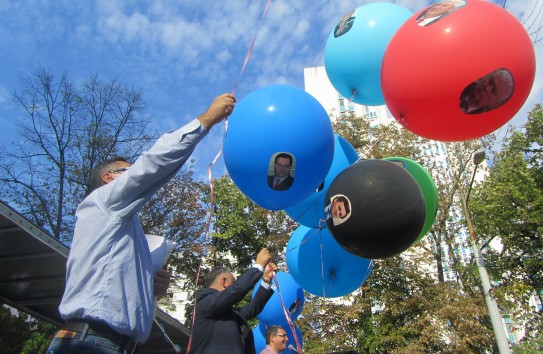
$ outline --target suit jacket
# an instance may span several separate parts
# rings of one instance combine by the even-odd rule
[[[294,178],[290,175],[289,175],[275,188],[273,188],[273,187],[275,176],[267,176],[269,186],[273,189],[279,191],[283,191],[288,190],[291,186],[293,182]]]
[[[234,308],[234,305],[241,301],[263,275],[259,268],[251,267],[230,286],[222,291],[209,288],[203,290],[197,295],[194,327],[192,331],[190,354],[234,353],[239,354],[247,353],[251,354],[255,353],[254,341],[252,330],[247,321],[260,313],[273,293],[273,289],[267,289],[261,286],[257,290],[255,295],[249,304],[239,309]]]

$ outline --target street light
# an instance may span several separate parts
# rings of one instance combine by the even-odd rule
[[[466,219],[470,238],[470,242],[478,272],[481,280],[485,302],[488,310],[498,347],[499,353],[511,353],[509,346],[509,342],[504,331],[502,320],[498,306],[491,294],[492,287],[488,275],[483,257],[477,245],[472,218],[468,206],[468,202],[472,186],[478,166],[483,162],[486,156],[483,151],[475,153],[473,157],[473,162],[475,166],[468,191],[467,196],[464,196],[463,189],[459,188],[459,192],[461,201],[462,209]]]

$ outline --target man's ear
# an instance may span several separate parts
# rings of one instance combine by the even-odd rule
[[[107,184],[114,180],[114,179],[111,173],[107,172],[103,174],[102,173],[101,180],[106,184]]]

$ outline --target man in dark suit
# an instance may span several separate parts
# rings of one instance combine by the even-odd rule
[[[196,304],[194,324],[189,351],[190,354],[208,353],[247,353],[251,354],[255,353],[254,340],[251,327],[246,321],[257,316],[264,308],[267,302],[273,294],[271,287],[271,279],[273,274],[277,269],[276,265],[270,262],[271,257],[268,249],[262,249],[257,256],[254,265],[236,280],[231,272],[226,267],[216,267],[210,271],[205,280],[208,287],[200,292],[196,298]],[[245,306],[239,309],[234,308],[235,304],[239,303],[255,285],[262,276],[262,282],[251,301]]]
[[[293,182],[294,178],[290,174],[293,159],[291,155],[287,153],[280,153],[275,157],[274,166],[274,175],[270,176],[267,176],[268,185],[273,189],[279,191],[283,191],[288,190],[291,186]]]

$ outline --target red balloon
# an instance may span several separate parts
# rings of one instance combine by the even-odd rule
[[[387,47],[383,60],[381,79],[385,101],[392,114],[400,124],[417,135],[431,139],[445,141],[460,141],[478,138],[494,131],[510,120],[524,104],[530,92],[535,76],[535,53],[529,36],[520,22],[513,16],[497,5],[482,0],[446,0],[423,9],[414,15],[399,28]]]

